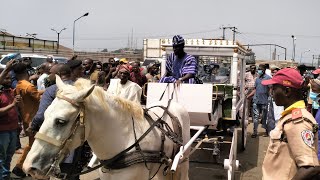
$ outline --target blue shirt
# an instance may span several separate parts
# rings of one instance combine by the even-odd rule
[[[255,89],[256,91],[253,98],[253,102],[257,104],[265,104],[265,106],[268,102],[269,91],[269,87],[264,85],[262,85],[261,81],[271,79],[271,77],[265,74],[261,77],[257,77],[255,81]]]
[[[58,89],[56,84],[54,84],[47,88],[46,89],[41,98],[38,110],[32,121],[31,125],[31,129],[34,130],[38,131],[40,128],[44,120],[44,115],[45,111],[51,104],[55,98]],[[64,83],[71,84],[74,82],[72,81],[64,81]]]

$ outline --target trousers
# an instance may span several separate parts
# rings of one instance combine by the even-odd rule
[[[17,135],[17,130],[13,130],[9,131],[1,131],[0,134],[0,160],[2,160],[3,164],[4,167],[8,170],[10,170],[10,165],[11,161],[16,149]]]
[[[259,104],[253,103],[253,106],[252,111],[254,127],[253,128],[254,134],[257,134],[257,130],[259,123],[259,118],[261,114],[261,119],[262,127],[266,129],[266,125],[267,111],[267,104]]]

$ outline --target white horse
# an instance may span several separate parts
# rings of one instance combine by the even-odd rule
[[[130,101],[118,97],[114,97],[107,94],[99,87],[95,87],[87,80],[81,79],[77,80],[73,86],[64,84],[57,75],[56,82],[58,89],[57,96],[45,113],[45,120],[36,136],[36,139],[24,163],[23,168],[25,172],[38,179],[44,179],[54,175],[55,168],[63,159],[68,152],[81,145],[83,140],[87,140],[93,151],[100,160],[106,160],[112,158],[136,142],[136,140],[150,127],[150,123],[145,119],[142,107]],[[188,176],[189,162],[183,160],[174,174],[168,173],[165,177],[163,174],[165,167],[163,163],[159,169],[160,163],[143,163],[135,164],[125,168],[119,169],[99,168],[99,175],[101,180],[147,180],[154,176],[154,179],[175,179],[188,180]],[[190,139],[190,120],[187,111],[181,106],[172,102],[167,109],[181,122],[183,145]],[[139,144],[143,151],[160,151],[161,147],[161,133],[156,126]],[[173,152],[174,144],[166,135],[164,143],[164,151],[167,157],[171,157]],[[155,119],[163,114],[164,109],[157,107],[151,109],[150,115]],[[84,131],[78,117],[82,108],[83,109],[84,121]],[[164,115],[164,119],[172,129],[172,120],[168,115]],[[167,102],[158,102],[157,105],[167,106]],[[129,151],[133,151],[137,148],[133,148]]]

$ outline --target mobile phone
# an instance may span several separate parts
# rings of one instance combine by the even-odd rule
[[[16,59],[17,60],[21,58],[21,54],[19,53],[14,53],[16,54],[9,55],[8,58],[9,60]]]

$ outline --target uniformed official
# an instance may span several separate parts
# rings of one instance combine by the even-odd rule
[[[272,79],[262,81],[262,85],[272,85],[273,94],[273,98],[277,106],[284,106],[285,110],[281,114],[282,116],[279,121],[274,130],[270,131],[270,141],[262,167],[264,180],[313,179],[319,168],[319,162],[317,156],[317,149],[318,135],[317,137],[318,126],[314,118],[306,109],[301,92],[303,80],[298,71],[292,68],[286,68],[277,72]]]

